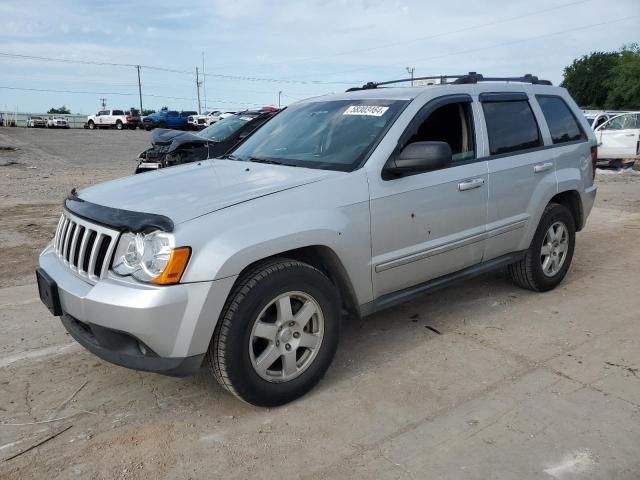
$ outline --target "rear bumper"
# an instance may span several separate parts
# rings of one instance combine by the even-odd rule
[[[586,188],[584,192],[581,192],[582,214],[583,215],[582,222],[583,227],[593,207],[595,200],[597,192],[597,188],[594,184],[590,187]]]

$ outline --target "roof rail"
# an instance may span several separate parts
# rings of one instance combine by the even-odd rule
[[[481,82],[513,82],[528,83],[542,85],[553,85],[550,81],[541,79],[531,74],[526,74],[521,77],[485,77],[481,74],[474,72],[469,72],[468,74],[460,75],[443,75],[409,78],[380,82],[369,82],[361,87],[353,87],[346,90],[346,92],[374,89],[379,87],[393,84],[411,82],[421,80],[440,80],[440,84],[475,84]],[[447,81],[451,79],[454,81]]]

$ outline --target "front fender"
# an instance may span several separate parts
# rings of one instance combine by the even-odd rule
[[[366,177],[360,172],[338,177],[332,180],[310,184],[243,203],[177,225],[176,234],[177,243],[192,246],[192,256],[182,282],[191,282],[216,280],[238,275],[248,266],[260,260],[291,250],[313,246],[322,246],[331,249],[343,265],[354,290],[357,302],[362,303],[372,300],[371,273],[370,219]]]

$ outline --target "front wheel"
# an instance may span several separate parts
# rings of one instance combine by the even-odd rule
[[[219,320],[208,353],[209,369],[221,385],[242,400],[257,406],[275,406],[287,403],[303,395],[316,385],[329,367],[337,348],[340,325],[340,310],[336,288],[324,274],[310,265],[289,259],[276,259],[261,264],[243,276],[230,295]]]
[[[555,288],[564,278],[569,268],[573,256],[575,245],[575,223],[572,213],[562,204],[550,203],[545,209],[531,244],[524,257],[519,261],[509,266],[509,272],[512,280],[519,286],[526,289],[542,292]]]
[[[118,130],[123,130],[123,124],[122,122],[118,120],[115,125],[115,128]]]
[[[88,124],[88,126],[90,130],[94,130],[96,127],[95,123],[92,121],[91,120]]]

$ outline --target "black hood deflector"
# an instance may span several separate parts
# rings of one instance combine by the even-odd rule
[[[172,232],[174,228],[174,224],[171,219],[163,215],[125,210],[100,205],[83,200],[77,194],[74,188],[64,202],[64,206],[69,212],[85,219],[122,232],[143,233],[147,233],[156,230],[161,230],[167,232]]]

